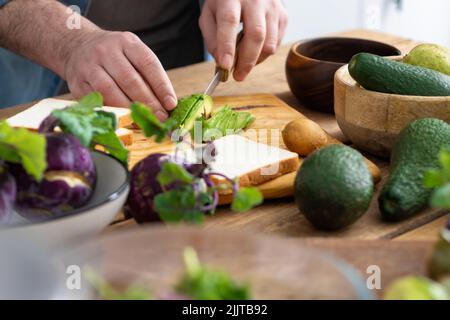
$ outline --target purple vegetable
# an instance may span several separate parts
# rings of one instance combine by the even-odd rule
[[[131,172],[130,192],[124,208],[125,216],[128,218],[134,218],[138,223],[153,222],[161,220],[157,212],[154,211],[153,206],[153,200],[155,196],[163,191],[159,183],[156,178],[161,169],[162,160],[168,156],[164,154],[152,154],[134,166]]]
[[[36,181],[24,171],[22,167],[18,165],[11,165],[11,173],[15,176],[17,183],[17,197],[16,202],[19,213],[24,216],[32,220],[37,220],[50,218],[62,215],[75,208],[83,206],[89,199],[92,195],[96,180],[96,171],[94,163],[89,150],[81,145],[79,141],[74,137],[70,135],[59,133],[51,133],[46,134],[47,146],[46,150],[48,166],[44,175],[44,179],[40,182]]]
[[[0,223],[8,223],[11,219],[14,207],[14,203],[16,198],[16,193],[17,189],[16,182],[13,176],[4,170],[0,175]]]

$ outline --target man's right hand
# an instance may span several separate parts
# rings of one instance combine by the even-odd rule
[[[111,32],[98,29],[80,33],[70,50],[67,54],[64,67],[64,77],[68,83],[71,92],[76,99],[92,91],[99,91],[104,97],[106,105],[128,107],[132,101],[139,101],[152,107],[155,114],[160,120],[165,120],[167,116],[167,110],[171,110],[176,107],[177,99],[171,83],[163,67],[155,54],[135,35],[129,32]]]

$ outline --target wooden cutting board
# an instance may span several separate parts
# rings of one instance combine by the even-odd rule
[[[287,123],[294,119],[303,117],[305,116],[291,108],[285,102],[272,95],[262,94],[260,95],[218,97],[214,98],[215,109],[227,105],[228,105],[236,110],[251,113],[256,117],[256,121],[245,131],[244,135],[252,140],[273,145],[282,148],[286,148],[281,137],[281,131]],[[150,153],[169,153],[174,151],[174,144],[169,141],[160,144],[150,141],[144,137],[140,131],[136,131],[133,145],[130,149],[131,153],[131,167]],[[286,175],[260,186],[260,189],[263,193],[266,199],[271,199],[289,196],[293,196],[293,184],[295,179],[296,171],[291,174]],[[230,203],[230,198],[225,196],[221,198],[221,203]]]
[[[389,170],[389,162],[366,155],[370,159],[379,166],[382,172],[382,181],[376,186],[376,192],[369,210],[357,223],[343,230],[335,232],[321,232],[312,227],[304,217],[299,212],[292,197],[280,199],[268,200],[261,206],[243,214],[236,214],[223,207],[214,216],[207,219],[204,228],[227,227],[231,229],[296,237],[339,237],[363,239],[391,239],[428,223],[447,214],[444,210],[426,210],[421,214],[399,223],[389,223],[382,220],[377,203],[378,195],[388,176]],[[284,147],[280,132],[288,122],[304,116],[273,95],[263,94],[258,95],[218,97],[214,98],[215,108],[227,104],[242,111],[251,112],[257,119],[249,129],[259,129],[259,141]],[[169,142],[158,144],[144,137],[140,131],[136,129],[134,139],[135,143],[129,148],[131,152],[131,166],[152,153],[159,152],[170,152],[175,146]],[[275,197],[283,193],[288,194],[292,193],[292,187],[295,174],[277,179],[267,184],[267,194],[271,193]],[[134,221],[117,225],[118,230],[135,224]],[[115,230],[114,226],[107,231]]]

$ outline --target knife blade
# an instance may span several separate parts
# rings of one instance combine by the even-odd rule
[[[211,96],[221,81],[222,82],[227,82],[230,74],[232,73],[237,63],[238,57],[238,51],[240,44],[241,41],[243,37],[243,31],[240,31],[237,36],[236,43],[235,57],[231,70],[227,70],[222,68],[218,66],[216,66],[214,77],[213,77],[204,93],[206,95],[207,95]]]

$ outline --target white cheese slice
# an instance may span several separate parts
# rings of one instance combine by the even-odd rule
[[[42,121],[48,116],[55,110],[64,108],[75,103],[75,101],[64,100],[54,99],[44,99],[26,110],[15,115],[7,120],[9,125],[15,127],[21,127],[33,130],[37,130]],[[115,114],[119,123],[123,126],[129,124],[124,124],[120,119],[125,119],[130,117],[130,110],[126,108],[119,108],[105,106],[101,108],[105,111],[111,112]]]

